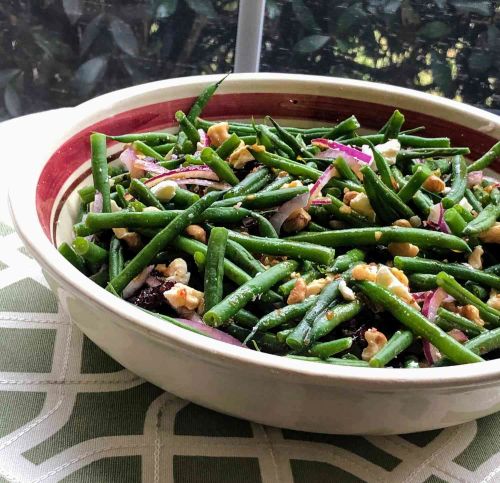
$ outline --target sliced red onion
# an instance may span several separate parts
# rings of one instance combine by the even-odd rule
[[[423,345],[423,349],[424,355],[427,361],[430,365],[432,365],[438,362],[442,357],[442,356],[438,349],[428,341],[426,340],[422,341]]]
[[[207,325],[202,322],[187,319],[177,318],[180,323],[187,325],[211,338],[237,346],[242,347],[246,347],[240,341],[228,334],[222,331]]]
[[[332,203],[330,199],[329,198],[319,197],[315,199],[314,199],[311,204],[316,206],[321,205],[329,205]]]
[[[144,285],[154,267],[155,266],[151,265],[147,267],[128,284],[124,289],[122,295],[124,299],[128,299]]]
[[[134,164],[134,167],[139,168],[152,173],[159,174],[163,174],[168,172],[168,170],[157,163],[151,158],[146,158],[142,159],[137,159]]]
[[[457,341],[462,344],[468,341],[469,339],[465,333],[459,329],[453,328],[447,333]]]
[[[425,297],[424,304],[422,308],[422,314],[426,317],[432,322],[434,322],[439,308],[448,295],[440,286],[439,288],[434,291],[430,291],[430,293]]]
[[[92,204],[92,212],[95,213],[102,213],[103,207],[103,198],[102,194],[98,191],[96,190],[93,203]]]
[[[416,302],[423,302],[429,297],[433,294],[433,291],[424,291],[422,292],[417,292],[411,293],[411,294]]]
[[[222,190],[229,189],[231,186],[227,183],[219,182],[203,179],[183,179],[181,180],[173,180],[179,185],[194,185],[205,186],[213,188],[218,190]]]
[[[209,137],[206,132],[202,129],[198,129],[198,132],[200,136],[200,144],[204,147],[208,147],[211,145],[211,141]]]
[[[157,287],[161,285],[165,281],[160,279],[157,277],[149,275],[145,282],[149,287]]]
[[[439,203],[434,205],[430,210],[427,220],[427,224],[429,227],[447,234],[451,233],[450,229],[444,220],[444,209],[441,203]]]
[[[343,153],[353,157],[358,160],[365,163],[370,163],[373,157],[370,155],[354,147],[348,146],[336,141],[333,141],[323,138],[312,139],[312,144],[323,146],[327,147],[332,149],[341,151]]]
[[[314,184],[310,192],[309,199],[307,205],[309,207],[313,200],[321,195],[321,191],[323,188],[330,180],[334,175],[336,171],[335,167],[331,164],[322,174]]]
[[[137,154],[135,150],[131,148],[127,148],[120,154],[119,159],[120,161],[129,172],[131,171],[137,158]]]
[[[467,174],[467,187],[470,188],[473,186],[480,184],[483,179],[483,172],[481,171],[473,171]]]
[[[270,218],[270,222],[275,229],[278,235],[280,231],[283,224],[288,218],[292,213],[299,209],[303,208],[307,206],[310,194],[308,193],[304,193],[295,197],[281,205],[277,212]]]

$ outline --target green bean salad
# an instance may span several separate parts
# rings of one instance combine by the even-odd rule
[[[199,116],[221,82],[206,87],[188,113],[176,112],[177,134],[166,132],[126,133],[116,136],[94,132],[90,137],[93,184],[78,190],[81,207],[71,243],[61,243],[59,251],[68,261],[100,286],[166,322],[230,344],[304,361],[364,367],[416,368],[471,363],[500,357],[500,184],[483,170],[500,156],[500,142],[471,164],[465,163],[469,148],[451,146],[449,138],[421,136],[424,126],[405,130],[405,117],[397,109],[377,133],[364,135],[354,114],[334,126],[306,128],[287,127],[269,116],[262,122],[209,121]],[[107,156],[108,141],[122,148],[118,155]]]

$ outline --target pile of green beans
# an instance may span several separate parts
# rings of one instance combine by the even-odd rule
[[[420,136],[421,127],[405,126],[405,114],[396,110],[375,134],[359,134],[360,124],[354,114],[335,125],[305,128],[291,126],[270,116],[248,123],[200,118],[223,79],[201,93],[189,111],[175,113],[178,130],[118,134],[94,133],[90,136],[92,183],[80,187],[75,194],[81,204],[72,239],[60,243],[59,253],[76,269],[109,292],[136,305],[158,318],[158,323],[170,323],[202,335],[299,361],[366,368],[418,368],[473,363],[500,357],[500,222],[500,191],[496,180],[478,174],[500,157],[500,142],[470,164],[468,146],[454,146],[449,138]],[[140,162],[129,171],[115,155],[111,161],[107,155],[108,140],[130,150]],[[428,345],[432,344],[441,358],[429,359]]]

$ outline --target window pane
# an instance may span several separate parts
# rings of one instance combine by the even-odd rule
[[[494,9],[495,0],[432,0],[426,1],[402,0],[268,0],[261,66],[262,71],[278,71],[328,75],[383,82],[422,90],[488,108],[500,109],[500,15]]]
[[[227,72],[232,69],[237,22],[238,0],[17,0],[0,3],[0,119],[57,107],[75,105],[91,97],[116,89],[150,81],[173,77],[208,73]]]

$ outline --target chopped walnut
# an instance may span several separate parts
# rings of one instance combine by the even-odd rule
[[[328,274],[325,278],[317,279],[309,283],[307,286],[306,296],[309,297],[313,295],[316,295],[320,293],[326,285],[327,285],[334,279],[333,275],[329,274]]]
[[[350,206],[353,210],[362,215],[367,217],[371,221],[375,221],[375,212],[372,207],[370,203],[369,199],[365,193],[358,193],[350,202]]]
[[[299,180],[294,180],[290,182],[284,184],[279,188],[282,189],[299,187],[303,186],[303,183]]]
[[[390,270],[393,275],[403,284],[407,287],[409,286],[409,281],[407,277],[403,271],[395,267],[391,267]]]
[[[344,279],[339,282],[339,290],[344,300],[353,301],[356,299],[355,295],[353,291],[350,287],[348,287]]]
[[[287,299],[287,304],[291,305],[294,304],[299,303],[305,300],[307,290],[307,286],[303,278],[298,278],[296,281],[294,286]]]
[[[408,286],[401,282],[399,279],[392,271],[393,270],[388,267],[380,264],[377,274],[375,282],[379,285],[385,287],[395,295],[402,299],[403,301],[417,309],[419,309],[418,305],[415,301],[409,290]]]
[[[291,232],[295,232],[303,230],[309,223],[311,219],[311,216],[305,209],[301,208],[291,213],[291,214],[286,220],[283,224],[283,230],[288,233]]]
[[[479,237],[483,242],[488,243],[493,243],[500,244],[500,222],[496,222],[494,225],[487,230],[479,234]]]
[[[205,230],[204,230],[201,226],[197,225],[192,224],[194,225],[190,225],[185,229],[185,233],[196,240],[202,242],[202,243],[206,243],[207,238]]]
[[[459,313],[464,317],[476,323],[477,325],[484,326],[484,321],[481,319],[479,311],[476,307],[470,304],[469,304],[459,308]]]
[[[229,156],[229,163],[236,169],[242,169],[250,161],[254,160],[253,156],[248,150],[245,143],[241,140],[240,144],[233,153]]]
[[[392,223],[393,226],[395,226],[409,228],[413,227],[412,226],[410,222],[408,220],[404,219],[399,219]]]
[[[349,205],[352,200],[360,193],[356,191],[350,191],[346,189],[346,190],[343,197],[343,202],[347,205]]]
[[[207,131],[207,135],[209,136],[211,142],[214,146],[218,147],[224,143],[230,136],[229,131],[229,124],[226,122],[220,122],[209,127]]]
[[[170,280],[184,284],[188,284],[190,279],[190,272],[188,272],[188,268],[186,263],[184,259],[180,258],[175,258],[169,265],[161,264],[156,265],[155,270],[159,272]]]
[[[386,336],[375,328],[371,328],[364,333],[364,337],[368,345],[363,351],[361,356],[364,361],[368,361],[375,355],[384,347],[387,342]]]
[[[377,273],[377,265],[359,264],[354,266],[352,270],[352,275],[353,279],[359,281],[366,280],[374,282],[376,281]]]
[[[164,296],[172,307],[176,309],[181,308],[185,308],[189,310],[197,310],[201,311],[204,303],[204,296],[203,292],[198,291],[182,283],[176,283],[172,288],[164,292]]]
[[[440,193],[444,191],[446,187],[446,186],[443,180],[439,177],[435,175],[432,175],[427,178],[427,180],[423,183],[423,187],[429,191],[435,193]]]
[[[388,164],[392,165],[396,163],[397,155],[402,147],[397,139],[389,139],[388,141],[382,144],[376,145],[376,148],[385,159],[387,160]]]
[[[131,232],[126,228],[113,228],[112,230],[117,238],[124,241],[130,249],[135,251],[141,247],[142,243],[141,238],[139,234],[135,232]]]
[[[490,296],[487,302],[487,305],[497,310],[500,310],[500,293],[499,293],[494,289],[492,289],[490,295]]]
[[[482,268],[482,256],[484,253],[484,251],[481,245],[477,245],[472,252],[468,257],[468,262],[469,264],[472,268],[481,270]]]
[[[418,246],[412,244],[407,242],[393,242],[388,244],[388,249],[390,253],[394,256],[400,255],[398,256],[415,257],[419,252]]]
[[[339,208],[339,212],[347,215],[351,214],[352,210],[351,206],[343,205]]]
[[[416,215],[414,216],[412,216],[409,221],[410,221],[411,226],[417,228],[415,227],[419,227],[422,225],[422,221],[420,217]]]

